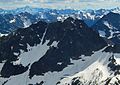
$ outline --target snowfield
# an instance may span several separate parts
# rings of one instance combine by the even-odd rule
[[[22,74],[10,77],[11,78],[0,78],[0,80],[3,84],[3,82],[7,82],[5,83],[5,85],[23,85],[34,84],[39,83],[43,81],[44,83],[44,85],[64,85],[68,84],[72,85],[72,81],[74,78],[78,79],[83,83],[84,81],[84,85],[88,85],[91,81],[93,83],[89,85],[93,85],[96,81],[98,84],[99,85],[104,85],[105,83],[104,81],[108,78],[113,77],[111,83],[115,81],[116,79],[114,77],[113,73],[107,66],[109,62],[108,60],[112,55],[112,53],[101,52],[106,48],[103,48],[102,50],[95,52],[94,53],[92,56],[85,56],[83,55],[79,57],[82,59],[76,60],[72,60],[71,58],[71,65],[69,65],[61,71],[59,72],[48,72],[43,75],[45,76],[36,76],[36,75],[31,79],[29,79],[29,70]],[[44,55],[49,48],[47,45],[47,43],[50,41],[46,41],[46,43],[42,45],[41,44],[36,46],[37,47],[29,47],[28,45],[28,49],[32,49],[27,53],[22,53],[20,56],[20,60],[19,60],[13,63],[20,64],[22,64],[24,66],[31,64],[39,59],[41,55]],[[119,59],[120,61],[120,54],[115,54],[116,57],[115,57],[117,64],[120,64]],[[58,44],[57,43],[57,42],[54,42],[53,46]],[[43,51],[39,52],[40,49],[43,49]],[[1,68],[4,63],[2,64],[0,64]],[[120,77],[119,75],[118,75],[117,76],[119,79]],[[36,54],[36,56],[32,56],[35,54]],[[57,64],[61,65],[60,63]],[[14,83],[15,82],[17,83]]]

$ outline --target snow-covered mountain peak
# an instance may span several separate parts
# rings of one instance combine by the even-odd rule
[[[112,62],[114,66],[115,64],[116,63],[119,67],[120,63],[119,66],[115,61],[114,63],[113,59],[111,61],[110,58],[113,57],[113,54],[109,53],[103,53],[103,55],[100,55],[98,59],[87,67],[87,68],[82,71],[79,71],[81,72],[74,74],[76,75],[70,76],[69,76],[61,80],[60,81],[58,85],[67,85],[65,84],[72,85],[115,85],[115,84],[119,85],[120,83],[119,81],[120,77],[119,71],[118,74],[115,74],[115,71],[111,71],[111,67],[109,67],[109,66]],[[116,62],[117,60],[118,59],[114,59]],[[120,58],[119,56],[118,61]],[[120,55],[120,54],[116,54],[119,55]]]

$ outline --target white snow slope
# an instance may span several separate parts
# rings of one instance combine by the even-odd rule
[[[75,78],[79,79],[82,83],[85,83],[82,85],[104,85],[104,81],[109,78],[113,77],[111,83],[115,81],[116,77],[120,79],[120,76],[118,75],[114,76],[112,71],[107,67],[108,62],[109,64],[108,60],[112,55],[112,53],[110,53],[102,52],[103,48],[102,50],[95,52],[94,53],[92,56],[83,56],[85,55],[79,56],[83,59],[76,60],[72,60],[71,58],[71,63],[74,63],[71,65],[69,65],[61,71],[59,72],[48,72],[43,76],[35,76],[31,79],[30,80],[28,76],[29,70],[26,72],[22,74],[10,77],[11,78],[1,78],[0,76],[0,85],[2,85],[2,83],[8,80],[9,81],[4,84],[7,85],[27,85],[31,83],[33,84],[40,83],[42,81],[44,81],[44,84],[42,85],[57,85],[58,82],[58,85],[66,85],[70,84],[71,85],[72,79]],[[41,45],[41,44],[35,47],[29,47],[28,45],[28,49],[30,49],[30,51],[26,53],[22,53],[20,56],[18,61],[12,63],[19,64],[23,64],[21,65],[26,66],[30,63],[31,64],[36,61],[39,60],[40,56],[44,55],[49,48],[47,45],[47,44],[49,41],[48,39],[45,44]],[[115,57],[117,64],[120,64],[120,54],[115,54],[116,57]],[[54,42],[52,46],[57,46],[57,43],[59,42]],[[40,52],[37,52],[41,49],[43,49],[44,47],[44,50]],[[35,59],[32,55],[36,54],[36,55]],[[27,55],[29,55],[29,57],[24,57]],[[57,63],[60,65],[61,65],[61,62]],[[2,67],[3,65],[2,63],[0,66]],[[91,84],[88,83],[92,82],[91,83]],[[97,82],[97,84],[94,83]]]

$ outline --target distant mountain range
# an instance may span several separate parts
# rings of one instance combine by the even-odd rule
[[[6,10],[0,9],[0,33],[5,34],[17,29],[18,28],[22,28],[29,27],[30,25],[39,21],[45,21],[49,23],[51,22],[62,21],[67,18],[70,17],[77,18],[85,21],[85,22],[88,26],[92,26],[95,23],[101,18],[105,15],[109,13],[109,12],[120,13],[120,9],[118,8],[112,9],[110,10],[106,9],[94,10],[88,9],[90,10],[77,10],[67,9],[63,10],[49,9],[45,8],[47,9],[37,8],[32,8],[28,6],[26,6],[26,7],[14,9],[15,10]]]

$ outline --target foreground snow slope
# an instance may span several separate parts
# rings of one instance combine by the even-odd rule
[[[83,70],[71,76],[67,76],[67,77],[59,81],[58,85],[119,85],[120,83],[120,75],[119,70],[113,71],[110,69],[114,69],[108,66],[112,63],[114,64],[112,65],[116,65],[120,66],[120,54],[114,54],[114,55],[113,57],[113,53],[108,53],[104,52],[99,54],[99,52],[94,53],[98,55],[94,57],[97,57],[97,59],[91,64]],[[118,73],[114,73],[116,72],[118,71]],[[109,59],[114,58],[111,60]],[[119,68],[120,70],[120,67],[118,67]]]

